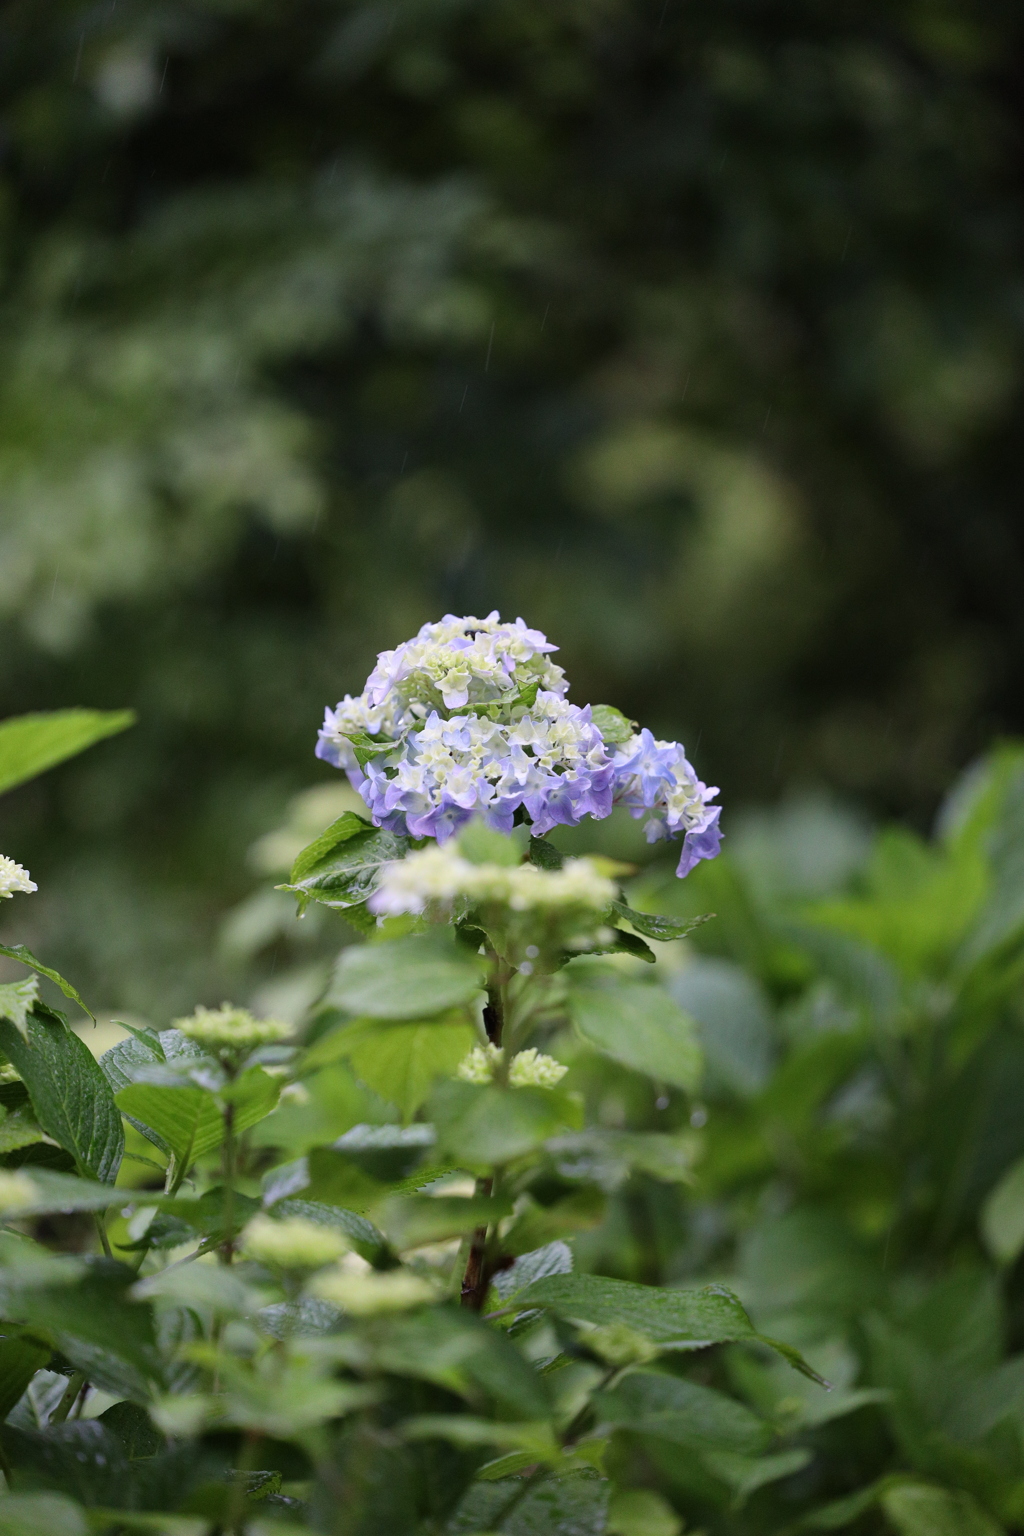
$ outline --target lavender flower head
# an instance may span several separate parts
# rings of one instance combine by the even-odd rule
[[[495,830],[507,833],[524,814],[541,837],[558,825],[575,825],[586,815],[602,820],[620,802],[638,816],[649,810],[648,837],[684,832],[684,849],[679,874],[718,851],[718,808],[706,805],[716,792],[700,784],[678,744],[655,742],[647,731],[622,747],[607,744],[588,707],[569,704],[564,671],[549,659],[556,647],[521,619],[504,624],[495,610],[484,619],[447,615],[438,623],[425,624],[414,639],[381,654],[362,694],[326,711],[316,755],[345,771],[379,826],[417,838],[432,837],[442,844],[476,814]]]

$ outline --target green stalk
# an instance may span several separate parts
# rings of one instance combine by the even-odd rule
[[[62,1423],[67,1419],[69,1413],[82,1389],[86,1384],[85,1372],[75,1371],[69,1379],[67,1387],[58,1405],[52,1412],[48,1421],[50,1425]]]
[[[229,1265],[233,1262],[234,1252],[234,1202],[236,1171],[236,1142],[234,1130],[234,1103],[228,1103],[224,1110],[225,1141],[224,1146],[224,1188],[223,1211],[224,1228],[226,1236],[220,1251],[222,1263]]]

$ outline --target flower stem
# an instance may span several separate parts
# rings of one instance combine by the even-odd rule
[[[221,1246],[220,1255],[222,1264],[230,1265],[233,1261],[234,1251],[234,1187],[236,1175],[236,1142],[234,1130],[234,1103],[227,1103],[223,1112],[225,1133],[223,1168],[224,1172],[223,1219],[225,1239]]]

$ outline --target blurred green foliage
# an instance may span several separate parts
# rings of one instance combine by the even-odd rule
[[[0,715],[72,705],[136,708],[139,729],[5,802],[2,840],[41,880],[33,937],[111,1006],[159,1015],[239,985],[237,968],[212,952],[211,923],[246,892],[243,852],[302,788],[329,779],[310,754],[322,706],[361,684],[374,654],[445,610],[521,612],[560,642],[578,701],[605,698],[686,745],[729,805],[772,798],[788,786],[827,785],[884,811],[926,818],[953,772],[999,729],[1020,727],[1021,550],[1016,481],[1022,345],[1018,11],[996,0],[684,5],[678,0],[118,0],[11,0],[0,18]]]

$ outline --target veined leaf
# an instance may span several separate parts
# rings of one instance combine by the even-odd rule
[[[32,1181],[38,1192],[38,1198],[18,1210],[19,1215],[37,1215],[83,1211],[99,1211],[125,1205],[131,1200],[132,1190],[118,1189],[112,1184],[60,1173],[46,1168],[29,1166],[22,1169],[23,1174]]]
[[[70,709],[46,713],[35,713],[9,719],[0,724],[0,794],[7,791],[86,749],[100,740],[119,733],[135,723],[136,717],[132,710],[104,711],[85,709]]]
[[[354,812],[346,811],[299,853],[291,868],[290,879],[293,883],[300,881],[338,847],[360,833],[374,830],[373,825],[370,821]]]
[[[547,1307],[561,1316],[602,1327],[620,1323],[664,1349],[689,1351],[724,1342],[759,1341],[780,1352],[795,1368],[821,1382],[795,1349],[758,1334],[737,1297],[721,1285],[710,1285],[698,1290],[665,1289],[576,1272],[546,1277],[521,1290],[515,1302],[524,1309],[533,1306]]]
[[[439,1084],[430,1101],[431,1116],[437,1128],[439,1152],[448,1154],[457,1162],[473,1168],[508,1162],[533,1150],[566,1127],[571,1108],[564,1095],[551,1090],[526,1087],[509,1089],[489,1085],[483,1086],[454,1080]]]
[[[615,707],[607,705],[592,705],[591,710],[591,718],[607,744],[618,745],[628,742],[638,729],[638,723],[631,720]]]
[[[115,1181],[124,1148],[124,1131],[108,1081],[87,1047],[59,1016],[39,1003],[28,1017],[24,1037],[9,1020],[0,1019],[0,1047],[12,1062],[26,1086],[40,1127],[61,1147],[73,1157],[80,1172],[110,1185]]]
[[[0,984],[0,1018],[12,1022],[22,1035],[26,1035],[27,1018],[39,997],[39,984],[36,976],[31,976],[19,982]]]
[[[89,1527],[83,1510],[69,1498],[53,1493],[8,1494],[0,1503],[0,1536],[88,1536]]]
[[[486,1227],[511,1214],[512,1204],[510,1200],[451,1196],[410,1195],[389,1198],[373,1212],[376,1222],[397,1250],[409,1249],[467,1234],[479,1227]]]
[[[84,1002],[76,988],[56,971],[40,962],[24,945],[7,946],[0,943],[0,954],[15,960],[54,982],[68,999],[77,1003],[90,1018],[95,1017]]]
[[[620,1063],[651,1078],[693,1091],[699,1083],[702,1059],[693,1022],[661,987],[643,983],[619,982],[588,984],[591,978],[573,977],[568,1006],[577,1031],[585,1042]]]
[[[481,986],[479,960],[456,942],[448,930],[436,931],[378,944],[355,946],[342,951],[324,1002],[354,1014],[386,1019],[419,1019],[471,1001]]]
[[[383,864],[402,858],[411,845],[410,839],[376,828],[359,826],[317,862],[309,866],[301,877],[293,875],[292,882],[278,887],[298,897],[301,911],[312,900],[341,911],[361,907],[376,886],[379,872]],[[347,813],[357,823],[360,819],[353,813]]]
[[[683,938],[696,928],[711,919],[716,914],[710,913],[687,919],[679,919],[636,911],[623,900],[614,900],[611,905],[612,912],[629,923],[642,937],[662,942],[666,942]]]
[[[208,1090],[192,1085],[175,1086],[137,1081],[121,1089],[114,1098],[118,1109],[154,1132],[173,1151],[177,1169],[182,1170],[221,1145],[225,1133],[223,1111],[216,1097]],[[279,1094],[279,1084],[259,1067],[251,1067],[231,1086],[235,1107],[234,1128],[238,1134],[254,1125],[273,1109]]]
[[[365,1020],[335,1031],[339,1052],[346,1044],[348,1058],[360,1080],[385,1100],[396,1105],[407,1122],[425,1101],[438,1077],[451,1075],[476,1042],[476,1032],[468,1022],[460,1021],[452,1023]]]

